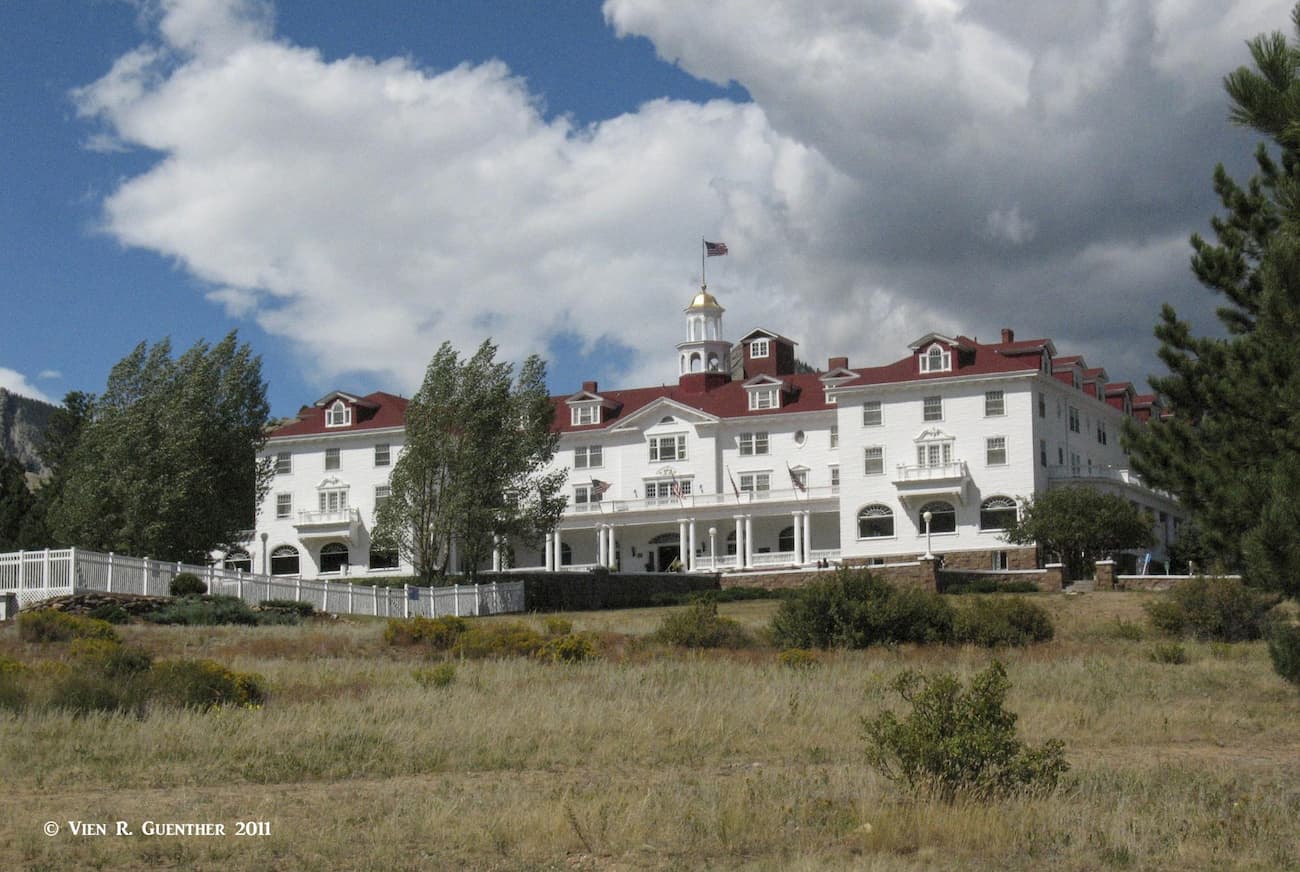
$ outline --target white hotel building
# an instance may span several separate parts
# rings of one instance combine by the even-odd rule
[[[579,569],[599,565],[631,571],[665,571],[679,562],[687,569],[743,570],[817,565],[820,561],[867,563],[914,559],[927,550],[926,512],[931,549],[951,568],[1033,568],[1035,549],[1009,546],[999,535],[1020,500],[1062,483],[1084,483],[1119,493],[1153,513],[1159,557],[1176,533],[1181,513],[1175,500],[1144,486],[1128,469],[1119,436],[1126,417],[1143,421],[1160,412],[1154,400],[1075,357],[1061,357],[1049,339],[1017,340],[1009,329],[994,344],[930,333],[911,343],[907,355],[885,366],[851,367],[847,358],[832,358],[822,372],[796,372],[795,342],[770,330],[754,329],[733,343],[723,338],[721,304],[703,288],[686,307],[686,339],[676,346],[680,377],[674,386],[605,391],[590,381],[572,395],[553,397],[560,442],[552,465],[568,470],[569,505],[560,524],[539,550],[520,543],[497,556],[502,565]],[[252,569],[302,577],[409,573],[411,568],[369,547],[375,504],[386,495],[388,476],[402,446],[404,399],[384,392],[361,397],[334,391],[271,434],[264,452],[276,461],[276,478],[258,514],[258,528],[240,562]]]

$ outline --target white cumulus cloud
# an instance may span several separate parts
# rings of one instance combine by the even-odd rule
[[[0,367],[0,387],[12,393],[49,403],[55,402],[30,382],[25,375],[12,369]]]

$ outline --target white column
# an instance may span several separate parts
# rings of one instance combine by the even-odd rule
[[[687,530],[688,522],[684,519],[679,519],[679,560],[683,568],[687,567],[689,558],[688,543],[688,534]]]
[[[805,551],[804,562],[810,562],[812,549],[811,528],[811,510],[804,511],[803,522],[803,540]]]
[[[544,565],[546,570],[551,571],[555,570],[555,564],[553,559],[554,541],[554,536],[548,533],[545,539],[544,546]]]
[[[734,566],[741,569],[744,565],[745,543],[744,516],[735,516],[736,526],[736,534],[735,538],[736,550]]]
[[[752,515],[745,515],[745,560],[744,564],[747,568],[753,566]]]
[[[794,561],[797,564],[803,564],[803,541],[802,512],[797,511],[793,513],[793,539]]]
[[[606,551],[608,560],[606,565],[611,569],[616,569],[618,565],[618,554],[616,533],[614,524],[609,524],[607,528],[608,545]]]
[[[553,536],[554,540],[553,548],[554,560],[554,569],[558,571],[562,568],[562,545],[561,532],[558,527],[554,532]]]
[[[596,563],[601,566],[608,566],[607,549],[607,540],[604,525],[597,525],[596,530]]]
[[[696,523],[694,518],[689,519],[689,559],[686,561],[687,567],[690,571],[695,571],[697,567],[696,546]]]
[[[493,572],[501,572],[501,559],[502,555],[501,540],[499,536],[494,535],[493,540],[493,545],[492,568]]]

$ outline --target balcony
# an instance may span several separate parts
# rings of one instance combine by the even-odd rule
[[[578,504],[570,503],[566,509],[566,516],[664,511],[678,513],[685,510],[741,508],[756,505],[776,506],[800,504],[838,498],[839,486],[808,487],[806,491],[791,488],[779,490],[741,491],[739,497],[732,491],[710,494],[686,494],[681,497],[663,497],[628,500],[608,500]]]
[[[966,486],[971,480],[965,461],[952,461],[947,463],[932,465],[898,465],[893,481],[899,492],[900,497],[930,498],[947,496],[956,498],[960,502],[964,502]]]
[[[1121,467],[1100,466],[1086,467],[1053,466],[1048,468],[1049,482],[1056,483],[1073,481],[1110,482],[1144,490],[1172,500],[1176,499],[1172,495],[1150,487],[1132,469]]]
[[[358,509],[348,509],[321,511],[299,511],[295,525],[299,538],[303,540],[316,539],[330,539],[354,542],[357,538],[357,533],[360,526],[360,517]]]

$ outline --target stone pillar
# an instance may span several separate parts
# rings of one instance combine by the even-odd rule
[[[1049,563],[1044,566],[1045,573],[1040,585],[1040,590],[1048,592],[1058,592],[1062,590],[1064,585],[1064,569],[1063,564],[1057,563]]]
[[[687,569],[692,572],[697,569],[696,542],[696,523],[694,518],[691,518],[688,523],[689,543],[689,558],[686,562]]]
[[[745,541],[744,564],[747,569],[753,566],[752,515],[745,515]]]
[[[918,583],[923,589],[938,592],[937,577],[937,571],[938,557],[920,557],[919,564],[920,570],[918,579]]]
[[[1101,560],[1096,562],[1094,578],[1095,582],[1094,586],[1095,590],[1112,590],[1116,588],[1116,582],[1115,561],[1111,560]]]

